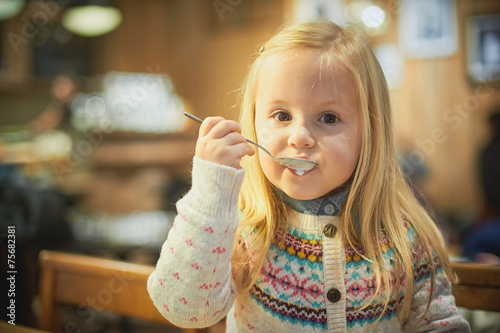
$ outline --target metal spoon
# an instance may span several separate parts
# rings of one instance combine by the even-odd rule
[[[314,168],[318,166],[318,163],[314,161],[300,158],[278,157],[275,156],[264,147],[251,140],[246,139],[246,141],[260,148],[270,156],[277,162],[285,166],[300,172],[304,172]],[[200,123],[204,122],[203,120],[187,112],[184,112],[184,115],[191,119]]]

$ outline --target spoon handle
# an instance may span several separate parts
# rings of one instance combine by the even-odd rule
[[[199,123],[202,123],[203,121],[203,120],[187,112],[184,112],[184,115],[193,120]],[[246,139],[246,141],[260,148],[270,155],[274,157],[267,149],[253,141],[249,139]]]
[[[193,120],[201,124],[203,121],[203,120],[187,112],[184,112],[184,115]]]

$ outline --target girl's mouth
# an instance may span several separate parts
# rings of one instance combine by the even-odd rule
[[[301,156],[294,156],[296,162],[304,161],[304,163],[294,163],[294,165],[287,165],[287,168],[294,174],[298,176],[302,176],[306,174],[314,169],[318,166],[318,163],[316,162],[311,161],[309,158]],[[314,162],[312,163],[309,162]]]
[[[295,169],[293,168],[289,168],[293,173],[299,176],[302,176],[312,170],[315,169],[314,166],[313,168],[303,169],[298,169],[300,168]]]
[[[294,170],[294,171],[297,175],[301,176],[308,170]]]

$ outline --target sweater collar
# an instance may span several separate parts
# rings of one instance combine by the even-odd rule
[[[297,212],[309,215],[324,216],[336,216],[340,210],[341,206],[349,191],[349,188],[344,189],[339,191],[335,190],[319,198],[308,200],[298,200],[290,197],[285,193],[279,189],[275,188],[278,197],[282,199],[284,203]]]

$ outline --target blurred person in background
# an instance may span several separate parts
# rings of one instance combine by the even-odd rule
[[[464,242],[464,256],[474,261],[496,265],[500,265],[500,107],[497,107],[491,114],[489,121],[492,136],[491,140],[483,152],[480,161],[480,169],[482,180],[482,187],[484,192],[485,198],[484,210],[477,224],[473,226],[471,232]]]
[[[53,81],[51,89],[51,101],[42,113],[28,124],[34,135],[39,135],[56,128],[60,128],[67,131],[70,127],[71,103],[77,91],[77,87],[74,79],[68,75],[58,75]]]
[[[0,225],[8,224],[17,226],[18,236],[30,239],[35,238],[40,241],[50,241],[64,239],[71,235],[63,217],[65,209],[72,202],[72,198],[66,196],[55,189],[52,181],[47,179],[47,171],[43,165],[51,159],[45,159],[46,149],[53,147],[55,142],[63,140],[65,146],[72,144],[71,135],[74,131],[71,126],[71,103],[77,90],[75,80],[68,75],[59,75],[51,82],[50,97],[51,101],[38,116],[27,124],[33,137],[34,147],[37,151],[34,158],[40,157],[40,161],[35,160],[33,164],[38,166],[37,171],[31,171],[29,175],[24,172],[23,163],[16,163],[4,164],[0,173]],[[71,147],[66,147],[66,150],[71,150]]]
[[[48,106],[33,120],[27,123],[37,155],[31,161],[21,161],[7,162],[5,158],[6,150],[0,140],[0,229],[0,244],[6,243],[7,236],[4,232],[9,227],[15,227],[16,245],[16,268],[18,272],[16,276],[16,323],[32,326],[36,325],[36,317],[32,310],[32,301],[37,293],[38,273],[36,265],[38,254],[41,249],[58,249],[65,248],[73,240],[67,217],[67,208],[74,204],[74,199],[56,190],[51,182],[46,179],[47,174],[43,167],[48,160],[35,158],[42,156],[44,145],[40,145],[44,139],[45,146],[61,139],[61,133],[65,134],[64,138],[70,138],[72,130],[70,122],[71,109],[70,105],[77,88],[73,79],[66,75],[61,75],[54,79],[51,86],[51,100]],[[7,246],[0,246],[0,257],[3,263],[7,262]],[[1,279],[0,290],[8,290],[6,276],[0,275]],[[8,306],[6,297],[0,303],[4,308]],[[25,172],[28,165],[30,172]],[[72,144],[67,139],[65,143]]]

